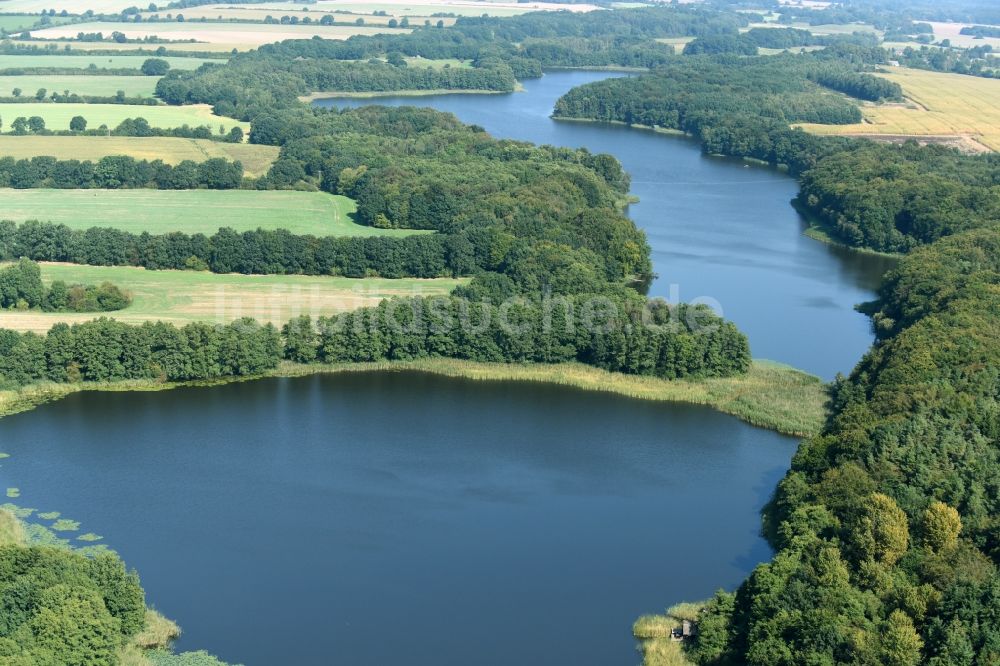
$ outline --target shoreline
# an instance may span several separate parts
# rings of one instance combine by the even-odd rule
[[[832,246],[853,252],[878,256],[894,259],[898,259],[905,255],[900,253],[884,252],[865,247],[857,247],[845,244],[830,235],[823,224],[799,203],[797,199],[793,199],[790,204],[809,226],[801,232],[806,236],[813,240]],[[681,130],[632,123],[616,120],[605,120],[589,118],[567,117],[553,115],[549,117],[555,121],[616,125],[660,134],[697,139],[694,136]],[[782,170],[783,166],[775,166],[765,161],[750,157],[735,158],[744,162],[775,169]],[[729,156],[719,155],[718,157],[730,158]]]
[[[275,369],[263,375],[188,382],[166,383],[153,380],[67,384],[39,383],[16,390],[0,391],[0,418],[27,411],[82,391],[158,391],[186,387],[207,387],[266,378],[287,378],[351,372],[416,372],[480,381],[536,382],[619,395],[633,399],[701,405],[738,418],[752,425],[796,437],[808,437],[819,431],[826,417],[827,398],[824,384],[819,378],[783,364],[756,359],[747,375],[724,378],[666,380],[653,377],[614,373],[578,363],[550,364],[511,364],[478,362],[444,358],[428,358],[412,361],[302,365],[284,361]]]
[[[555,121],[615,125],[667,135],[694,138],[693,136],[683,131],[670,128],[633,123],[617,120],[607,120],[553,115],[548,116]]]
[[[802,205],[796,196],[791,202],[792,206],[808,225],[802,232],[805,236],[822,243],[835,247],[857,253],[877,256],[894,259],[899,259],[906,255],[899,253],[884,252],[865,247],[855,247],[844,243],[831,236],[822,222]]]

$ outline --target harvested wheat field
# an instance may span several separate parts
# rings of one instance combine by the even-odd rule
[[[949,140],[969,150],[1000,150],[1000,80],[903,68],[894,68],[879,74],[902,85],[907,102],[899,104],[867,104],[862,107],[864,123],[851,125],[801,125],[807,131],[823,134],[878,136],[894,140],[912,138],[938,142]]]
[[[277,158],[279,151],[278,147],[239,143],[228,143],[199,139],[164,137],[76,136],[26,136],[0,135],[0,155],[20,159],[38,156],[51,156],[61,160],[73,159],[97,161],[106,156],[127,155],[137,159],[160,160],[168,164],[175,165],[185,160],[201,162],[211,158],[223,158],[241,162],[247,175],[257,177],[264,175]]]

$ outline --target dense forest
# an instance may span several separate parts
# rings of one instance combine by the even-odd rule
[[[558,100],[555,109],[555,116],[606,120],[676,129],[699,135],[706,129],[736,117],[742,117],[759,122],[765,119],[779,121],[785,126],[797,122],[848,124],[860,122],[861,115],[857,105],[846,98],[828,94],[824,87],[812,80],[824,74],[831,78],[836,71],[846,80],[866,81],[866,74],[857,72],[827,55],[784,55],[750,58],[728,54],[682,57],[649,75],[611,79],[575,88]],[[844,51],[860,58],[869,58],[868,48],[849,49]]]
[[[1000,299],[997,294],[1000,233],[981,228],[953,236],[911,253],[883,284],[880,301],[872,305],[880,340],[851,374],[834,387],[834,412],[824,432],[802,444],[765,515],[769,538],[779,551],[771,562],[759,566],[734,595],[720,594],[713,601],[691,654],[698,663],[771,665],[809,663],[973,665],[995,663],[1000,656],[1000,488],[997,484],[1000,396]]]
[[[116,664],[119,646],[144,628],[146,612],[144,593],[134,572],[128,572],[118,557],[112,554],[99,554],[90,558],[72,551],[41,546],[0,545],[0,651],[0,662],[14,666],[39,666],[75,664]]]

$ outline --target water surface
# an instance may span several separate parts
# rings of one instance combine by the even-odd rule
[[[648,402],[542,385],[451,380],[418,374],[372,374],[272,380],[153,393],[86,393],[0,421],[0,449],[13,455],[0,467],[0,484],[22,488],[21,505],[63,512],[106,539],[139,572],[151,603],[184,626],[181,649],[205,648],[231,661],[255,665],[462,666],[629,665],[636,661],[629,627],[636,616],[682,599],[703,599],[719,587],[733,587],[770,552],[758,535],[758,512],[787,466],[796,442],[704,408]]]

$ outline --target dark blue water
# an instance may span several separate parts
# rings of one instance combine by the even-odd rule
[[[703,156],[695,140],[618,126],[550,120],[555,101],[572,87],[613,75],[605,72],[550,72],[540,79],[526,82],[524,92],[502,95],[446,95],[423,97],[387,97],[374,100],[340,99],[318,101],[325,106],[358,106],[370,103],[429,106],[456,114],[464,122],[480,125],[495,136],[561,146],[582,147],[615,155],[632,177],[632,191],[641,202],[630,207],[630,215],[646,233],[653,250],[654,269],[659,275],[650,293],[676,301],[705,300],[747,333],[755,356],[784,362],[828,379],[852,368],[873,341],[868,318],[852,310],[855,304],[872,299],[883,273],[891,266],[893,260],[828,246],[801,234],[806,225],[789,203],[798,190],[795,180],[771,168],[747,165],[741,161]]]
[[[704,408],[639,401],[542,385],[478,383],[411,374],[378,374],[264,381],[154,393],[84,393],[0,421],[0,449],[13,455],[0,468],[0,486],[19,486],[21,505],[60,511],[101,535],[140,573],[151,604],[183,625],[182,649],[203,648],[247,665],[454,666],[606,666],[636,662],[629,626],[637,616],[678,601],[706,598],[718,587],[733,587],[770,552],[758,535],[759,511],[789,462],[796,442]]]

